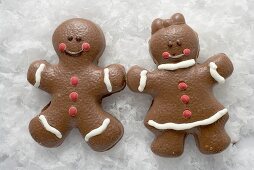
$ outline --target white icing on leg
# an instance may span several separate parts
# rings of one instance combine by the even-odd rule
[[[35,76],[35,82],[34,86],[38,88],[40,85],[41,77],[41,73],[44,69],[45,68],[45,64],[40,64],[40,65],[36,71]]]
[[[199,126],[207,125],[211,124],[215,122],[223,116],[228,112],[227,109],[224,109],[217,112],[217,113],[212,116],[208,118],[203,120],[190,123],[184,123],[180,124],[174,123],[167,123],[161,124],[156,122],[152,120],[149,120],[148,123],[151,126],[155,127],[156,129],[163,130],[169,129],[176,130],[184,130],[193,128]]]
[[[46,130],[56,135],[58,138],[62,138],[62,135],[60,131],[59,131],[55,128],[49,125],[44,115],[40,115],[39,118],[40,121]]]
[[[110,122],[110,119],[108,118],[106,118],[103,122],[101,126],[95,129],[94,129],[88,133],[85,137],[85,141],[88,142],[90,138],[95,136],[99,135],[105,131]]]
[[[112,92],[112,88],[111,83],[109,77],[109,70],[110,69],[106,68],[104,70],[104,84],[106,85],[108,92]]]
[[[183,68],[187,68],[193,66],[195,64],[195,60],[193,59],[189,59],[191,60],[187,60],[176,63],[172,64],[174,63],[163,64],[159,65],[158,68],[160,70],[175,70]]]
[[[147,78],[146,74],[147,76],[147,70],[143,70],[142,72],[141,70],[140,77],[140,81],[138,89],[141,93],[143,91],[146,85]]]
[[[209,65],[210,69],[210,73],[213,78],[219,83],[221,84],[225,82],[224,76],[223,78],[217,71],[217,66],[214,62],[210,62]]]

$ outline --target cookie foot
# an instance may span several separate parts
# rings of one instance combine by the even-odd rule
[[[85,140],[93,150],[101,152],[105,151],[111,148],[122,138],[123,132],[124,131],[123,128],[122,124],[116,119],[114,117],[110,116],[110,118],[106,118],[98,125],[100,126],[94,127],[94,124],[91,128],[90,126],[90,131],[87,131],[87,127],[88,125],[86,123],[86,127],[80,126],[79,127],[80,132],[84,137]]]
[[[220,125],[220,124],[226,122],[223,120],[219,120],[213,124],[206,126],[199,127],[198,131],[195,136],[196,142],[197,145],[200,151],[205,154],[214,154],[219,153],[226,149],[229,145],[231,140],[230,139],[224,128],[224,124],[222,128]],[[221,118],[224,119],[226,118]]]
[[[29,126],[29,130],[32,137],[36,142],[43,146],[51,148],[52,147],[56,147],[62,144],[62,143],[64,139],[67,135],[69,131],[70,128],[65,128],[67,127],[67,123],[66,122],[64,123],[55,119],[50,118],[46,115],[39,115],[31,120]]]
[[[185,132],[175,131],[166,131],[162,133],[155,138],[151,145],[151,150],[156,154],[160,156],[167,157],[176,157],[180,156],[183,152],[184,148],[184,140],[186,135]]]

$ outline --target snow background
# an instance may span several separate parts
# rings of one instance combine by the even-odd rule
[[[0,169],[29,169],[33,170],[48,169],[60,170],[65,169],[90,169],[94,170],[101,169],[143,169],[148,170],[163,169],[215,169],[219,170],[234,169],[254,169],[254,163],[254,105],[253,91],[254,77],[254,47],[254,14],[253,10],[254,0],[205,0],[201,1],[195,0],[146,0],[142,1],[132,0],[127,1],[119,0],[106,0],[100,1],[78,0],[50,1],[36,0],[0,0],[0,118]],[[50,96],[46,93],[31,86],[26,80],[26,73],[29,65],[33,60],[44,59],[56,64],[57,60],[51,41],[51,37],[55,28],[63,21],[75,17],[80,17],[89,19],[100,25],[106,37],[107,45],[104,53],[100,60],[99,65],[104,66],[114,63],[122,63],[127,69],[136,64],[149,69],[156,68],[148,52],[148,41],[150,37],[150,25],[156,17],[167,18],[177,11],[184,14],[187,23],[199,33],[201,51],[199,61],[203,61],[215,53],[224,52],[229,55],[234,64],[235,70],[232,76],[222,85],[216,86],[215,93],[218,99],[229,109],[230,119],[227,124],[226,128],[232,139],[232,145],[223,153],[215,155],[203,155],[198,151],[192,136],[187,137],[184,154],[180,157],[172,159],[158,157],[151,152],[150,144],[155,136],[143,126],[143,119],[150,105],[152,98],[147,95],[141,95],[133,93],[128,88],[103,100],[104,109],[116,116],[123,124],[125,128],[125,133],[121,141],[112,149],[103,153],[93,152],[84,141],[77,130],[73,130],[66,140],[60,147],[52,149],[41,147],[31,138],[28,129],[29,122],[50,100]]]

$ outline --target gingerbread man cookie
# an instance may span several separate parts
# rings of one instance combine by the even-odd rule
[[[118,64],[114,64],[104,68],[97,66],[98,60],[105,48],[105,41],[104,34],[98,26],[89,20],[76,18],[65,21],[54,32],[52,40],[54,48],[59,58],[59,63],[55,65],[50,64],[44,60],[35,61],[30,66],[27,75],[28,81],[33,85],[51,94],[52,96],[51,102],[43,109],[39,115],[32,119],[29,125],[30,132],[35,141],[44,146],[49,147],[55,147],[60,145],[64,140],[72,128],[78,128],[85,141],[89,144],[92,149],[96,151],[104,151],[109,149],[115,145],[121,138],[123,134],[123,126],[117,119],[102,109],[101,104],[102,98],[119,91],[125,87],[125,71],[124,67]]]
[[[154,61],[157,65],[157,69],[151,72],[137,66],[132,67],[127,74],[127,85],[133,92],[147,93],[152,95],[154,99],[144,121],[145,126],[157,136],[152,143],[151,148],[154,153],[161,156],[170,157],[175,157],[181,155],[184,149],[184,142],[186,135],[191,134],[195,137],[196,143],[201,152],[207,154],[211,154],[220,152],[227,148],[230,143],[230,139],[223,127],[229,118],[227,109],[217,101],[213,94],[213,85],[225,82],[225,78],[229,77],[233,71],[233,66],[228,57],[224,54],[218,54],[211,57],[202,64],[197,63],[196,59],[198,58],[199,48],[198,35],[185,22],[184,16],[178,13],[173,15],[170,19],[155,19],[152,24],[152,35],[149,44],[150,53]]]

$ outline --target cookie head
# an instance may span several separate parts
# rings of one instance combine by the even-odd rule
[[[152,24],[152,34],[151,38],[149,42],[149,47],[150,53],[154,61],[157,65],[161,64],[170,63],[176,63],[182,61],[191,59],[195,59],[198,57],[199,49],[199,44],[198,37],[195,31],[185,23],[184,15],[178,13],[175,14],[169,19],[164,20],[160,19],[155,19]]]
[[[54,48],[58,55],[60,59],[69,61],[74,60],[81,60],[93,62],[97,60],[102,54],[105,48],[105,38],[103,33],[101,29],[94,23],[88,20],[79,18],[75,18],[66,21],[57,27],[53,35],[52,40]]]

